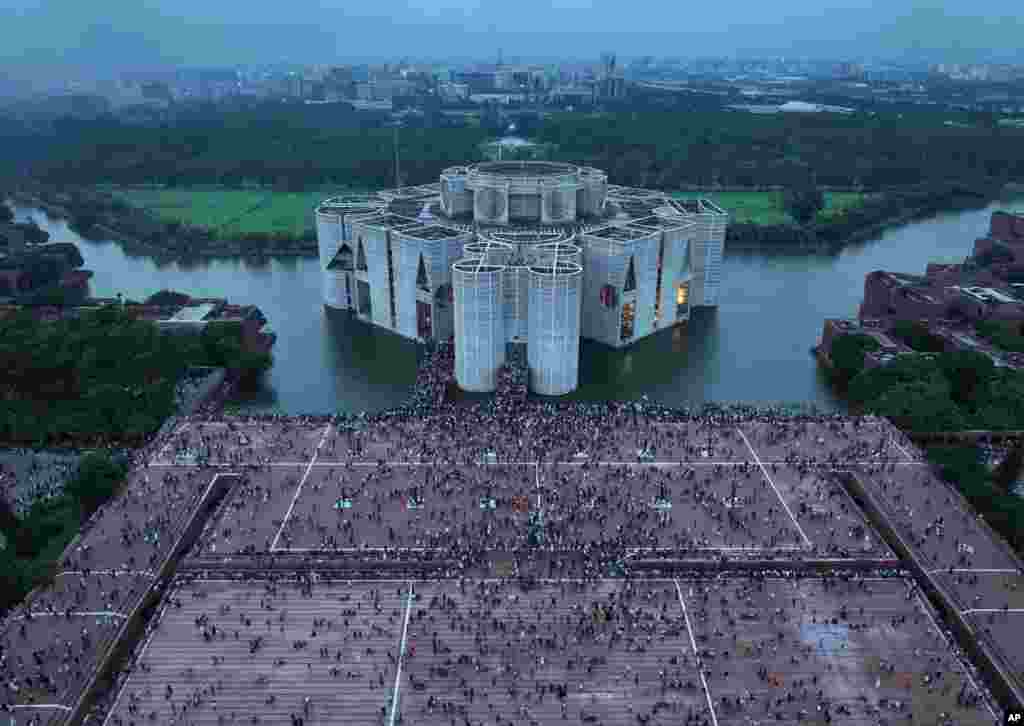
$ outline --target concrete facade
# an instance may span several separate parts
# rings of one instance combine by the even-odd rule
[[[325,306],[351,310],[361,319],[412,339],[446,341],[454,337],[456,348],[476,345],[459,335],[452,265],[461,259],[481,259],[501,268],[502,330],[506,342],[530,343],[531,266],[573,263],[582,266],[577,293],[578,315],[559,318],[574,322],[561,335],[583,336],[619,349],[664,328],[687,322],[694,307],[717,306],[727,214],[706,200],[677,201],[658,191],[609,185],[606,174],[598,169],[548,161],[484,163],[446,168],[438,183],[328,199],[315,212]],[[579,341],[555,348],[579,353]],[[567,393],[576,387],[575,381],[554,387]],[[578,362],[563,366],[578,373]],[[486,385],[474,379],[474,391]]]

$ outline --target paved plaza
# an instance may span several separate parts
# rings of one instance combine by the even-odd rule
[[[178,576],[115,688],[106,693],[90,716],[93,726],[159,724],[315,722],[481,724],[691,724],[936,722],[939,713],[953,713],[956,724],[993,723],[999,716],[983,684],[936,623],[927,601],[908,578],[873,579],[741,577],[729,567],[741,558],[773,557],[779,567],[820,559],[890,565],[897,556],[851,496],[843,477],[855,476],[915,556],[966,616],[982,642],[1020,674],[1021,563],[888,423],[870,418],[701,417],[677,421],[651,420],[622,405],[601,417],[588,410],[576,416],[547,408],[490,428],[475,414],[380,420],[279,419],[183,420],[132,470],[124,493],[96,514],[61,565],[54,582],[12,613],[0,631],[6,687],[0,700],[20,724],[59,722],[76,707],[104,652],[181,546],[190,576]],[[361,562],[369,553],[451,557],[458,565],[455,579],[308,580],[310,570],[337,561]],[[721,563],[719,579],[647,579],[629,571],[630,564],[656,556]],[[222,573],[246,562],[256,579],[224,581],[196,575],[210,562]],[[258,570],[272,555],[303,563],[287,578]],[[503,561],[522,578],[495,580],[495,558]],[[197,539],[183,537],[191,522],[202,526]],[[619,563],[625,576],[608,580],[609,566]],[[544,568],[526,567],[540,553]],[[581,561],[602,563],[584,573]]]

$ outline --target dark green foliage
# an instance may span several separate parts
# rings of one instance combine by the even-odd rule
[[[809,186],[788,189],[785,194],[784,206],[794,219],[801,224],[806,224],[812,221],[820,210],[824,208],[825,204],[824,193],[819,187]]]
[[[556,113],[524,128],[539,142],[553,144],[555,157],[604,167],[615,183],[656,187],[792,185],[793,169],[813,169],[817,185],[880,188],[941,183],[951,179],[979,182],[987,178],[1024,179],[1024,130],[1005,128],[996,136],[989,127],[945,127],[948,113],[916,112],[852,116],[785,114],[770,116],[691,108],[683,117],[674,109],[637,111],[636,99],[623,103],[622,109],[602,114]],[[131,124],[108,118],[89,121],[68,118],[53,122],[48,130],[13,128],[0,135],[13,158],[25,159],[31,146],[32,172],[55,182],[90,184],[103,180],[126,185],[160,181],[183,186],[223,179],[235,185],[239,179],[260,180],[265,186],[280,182],[291,188],[336,183],[371,187],[393,183],[393,132],[385,116],[357,113],[337,104],[322,106],[268,103],[228,110],[204,109],[181,111],[165,123]],[[478,145],[516,119],[493,107],[478,127],[453,128],[438,122],[422,128],[403,128],[400,135],[402,168],[410,183],[433,182],[445,166],[481,158]],[[0,162],[11,163],[0,152]]]
[[[77,474],[65,488],[65,493],[77,502],[82,519],[87,519],[106,501],[114,495],[127,472],[124,466],[114,462],[109,455],[102,453],[88,453],[81,459]]]
[[[916,351],[927,353],[939,353],[945,351],[945,344],[943,340],[931,334],[927,326],[919,322],[902,320],[896,323],[893,330],[894,336]]]
[[[979,391],[987,387],[994,374],[995,368],[994,364],[988,356],[975,351],[955,351],[940,356],[937,361],[950,386],[950,393],[954,402],[961,407],[971,408]]]
[[[865,353],[879,349],[879,343],[871,336],[858,334],[851,334],[838,336],[832,343],[830,355],[835,374],[841,383],[847,383],[863,370]]]
[[[981,268],[986,268],[997,263],[1010,263],[1014,261],[1014,253],[1005,244],[997,243],[989,250],[975,257],[974,261],[977,266]]]
[[[1024,336],[1019,323],[1013,324],[995,321],[981,321],[976,324],[976,330],[979,335],[1001,349],[1010,352],[1024,352]]]
[[[162,290],[153,294],[146,300],[146,304],[151,305],[168,306],[183,305],[189,302],[190,297],[184,293],[180,293],[169,290]]]
[[[932,447],[927,452],[929,460],[939,467],[943,478],[955,484],[967,500],[1012,547],[1019,552],[1024,551],[1024,499],[999,489],[990,478],[988,471],[982,462],[979,450],[974,446],[954,446]]]
[[[45,583],[53,576],[60,555],[87,518],[117,493],[128,471],[127,464],[114,459],[107,452],[92,452],[82,457],[77,472],[65,486],[64,491],[57,497],[36,502],[21,520],[16,520],[14,528],[4,530],[9,546],[0,552],[0,583],[4,586],[0,596],[0,612],[22,600],[33,587]]]
[[[1003,492],[1009,492],[1024,468],[1024,441],[1018,440],[1014,444],[1004,459],[993,473],[992,478],[995,485]]]
[[[971,352],[901,356],[884,366],[861,373],[850,382],[846,392],[848,399],[856,408],[892,418],[900,427],[919,432],[932,432],[974,429],[1009,430],[1024,429],[1024,373],[1006,369],[996,369],[986,356]]]
[[[257,375],[271,365],[270,354],[246,354],[240,343],[241,329],[236,325],[210,326],[204,335],[161,335],[153,323],[135,320],[115,305],[83,314],[77,319],[39,324],[26,312],[0,322],[0,397],[5,401],[0,410],[0,440],[28,444],[102,443],[112,441],[137,442],[158,427],[174,408],[174,387],[188,366],[222,366],[241,369],[242,374]]]

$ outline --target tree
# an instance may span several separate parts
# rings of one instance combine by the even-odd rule
[[[1024,469],[1024,440],[1019,437],[1014,440],[1013,445],[1005,458],[993,473],[993,482],[1003,491],[1009,493]]]
[[[976,395],[981,387],[986,386],[993,376],[995,369],[993,361],[986,355],[973,351],[955,351],[942,356],[939,360],[940,366],[950,385],[951,396],[956,403],[961,406],[966,406],[974,404]]]
[[[824,208],[824,194],[820,188],[808,185],[801,187],[788,189],[785,194],[784,203],[786,209],[794,219],[801,224],[806,224],[814,220],[818,212]]]
[[[843,384],[852,380],[864,369],[864,361],[866,352],[879,349],[879,343],[871,336],[856,334],[838,336],[833,342],[831,347],[830,356],[836,374]]]
[[[922,352],[939,353],[945,351],[945,344],[943,340],[931,334],[926,325],[915,321],[901,320],[894,325],[893,334],[915,351]]]
[[[106,454],[93,452],[82,457],[77,474],[65,487],[65,491],[78,502],[82,518],[86,519],[115,494],[118,486],[125,475],[124,467],[117,464]]]

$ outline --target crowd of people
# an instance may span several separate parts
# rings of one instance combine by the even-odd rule
[[[79,455],[26,449],[7,449],[0,452],[0,495],[16,516],[23,517],[36,501],[43,501],[61,495],[66,483],[77,472]]]
[[[462,578],[498,572],[498,562],[513,562],[509,575],[525,583],[536,577],[581,578],[592,584],[609,575],[628,572],[631,550],[661,549],[685,557],[709,550],[716,559],[745,548],[779,552],[792,548],[797,557],[844,554],[837,516],[853,503],[828,500],[845,495],[824,472],[843,463],[873,461],[865,478],[897,507],[912,487],[925,488],[928,472],[900,480],[887,452],[896,437],[889,424],[871,418],[737,406],[706,406],[696,410],[679,410],[647,402],[540,402],[525,396],[525,367],[511,364],[491,402],[467,404],[452,400],[454,350],[442,344],[424,355],[410,401],[396,409],[372,414],[290,417],[267,414],[238,418],[203,412],[170,420],[158,436],[134,454],[135,472],[126,492],[99,510],[84,530],[103,529],[102,549],[81,545],[61,565],[77,577],[38,595],[17,620],[8,619],[2,633],[0,706],[24,702],[24,693],[59,680],[51,671],[81,676],[94,666],[95,640],[41,642],[20,634],[32,612],[52,617],[81,610],[128,613],[147,586],[142,578],[158,571],[194,513],[210,479],[208,464],[234,463],[242,475],[229,506],[238,507],[237,547],[217,553],[267,555],[275,531],[286,551],[292,544],[319,551],[345,551],[349,557],[392,556],[451,559]],[[266,501],[290,501],[300,477],[285,478],[269,488],[260,481],[272,461],[306,462],[315,454],[336,467],[306,493],[321,505],[263,530],[242,518]],[[957,515],[937,512],[951,503],[945,490],[933,489],[934,517],[908,510],[898,524],[907,527],[913,544],[926,550],[936,567],[972,565],[976,560],[954,540],[932,553],[925,545]],[[595,611],[563,613],[567,620],[551,621],[559,632],[594,635],[588,624]],[[548,696],[565,703],[567,682],[539,685],[528,712]],[[796,513],[788,511],[761,467],[781,480]],[[455,715],[446,697],[423,701],[426,711]],[[704,466],[633,467],[645,461],[705,461]],[[680,721],[702,720],[700,709],[670,707]],[[660,710],[650,704],[633,714],[642,725]],[[144,711],[120,714],[125,726],[140,726]],[[793,526],[795,519],[816,534],[809,546]],[[618,611],[630,630],[640,627],[627,610]],[[181,468],[151,467],[153,462],[194,464]],[[586,673],[589,662],[571,659],[578,673]],[[466,623],[482,637],[491,625]],[[453,607],[442,596],[439,607],[448,618]],[[402,461],[421,461],[431,466],[398,467]],[[185,710],[177,709],[170,722],[183,723]],[[299,709],[293,713],[293,725],[309,717]],[[660,681],[678,683],[669,667]],[[584,723],[600,709],[582,709]],[[547,645],[537,640],[540,658]],[[487,610],[481,602],[471,612]]]

